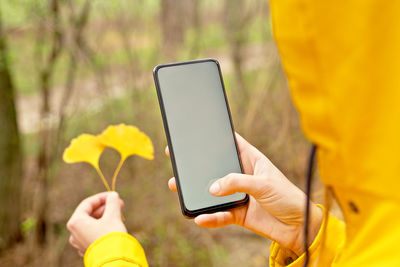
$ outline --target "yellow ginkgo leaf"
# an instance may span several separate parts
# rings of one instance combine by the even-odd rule
[[[95,168],[103,182],[107,190],[111,190],[101,171],[99,167],[99,159],[102,153],[106,147],[100,142],[98,137],[93,135],[87,134],[81,134],[81,135],[73,139],[70,144],[65,150],[63,154],[63,160],[67,163],[86,162],[90,164]]]
[[[105,147],[99,140],[96,136],[88,134],[82,134],[76,138],[72,139],[71,143],[65,150],[63,156],[63,160],[67,163],[86,162],[92,165],[93,167],[98,168],[99,159],[101,155],[105,148]]]
[[[153,159],[153,155],[154,151],[152,143],[150,139],[147,135],[142,132],[136,127],[123,124],[118,124],[120,125],[108,126],[98,137],[101,143],[105,146],[110,147],[116,150],[120,153],[122,161],[128,157],[132,155],[137,155],[147,159]]]

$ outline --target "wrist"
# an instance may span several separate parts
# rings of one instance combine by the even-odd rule
[[[320,230],[322,223],[324,214],[323,209],[319,206],[315,204],[312,204],[313,209],[311,211],[311,216],[310,220],[308,242],[308,247],[313,243],[316,237]]]
[[[311,245],[314,241],[320,229],[323,219],[323,210],[318,206],[312,203],[311,202],[310,212],[310,216],[308,228],[308,236],[307,243],[308,241],[307,247],[310,247]],[[305,252],[304,241],[304,224],[303,224],[299,226],[298,233],[294,246],[290,249],[299,256]]]

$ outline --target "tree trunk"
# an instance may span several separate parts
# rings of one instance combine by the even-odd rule
[[[40,114],[42,123],[39,133],[40,145],[37,163],[38,168],[37,173],[38,190],[37,194],[35,210],[37,224],[35,238],[37,244],[43,246],[47,243],[49,230],[51,227],[48,216],[48,209],[49,205],[48,200],[49,183],[50,175],[50,168],[52,163],[51,152],[54,148],[51,146],[52,140],[50,120],[52,109],[50,101],[51,95],[51,79],[55,69],[56,64],[62,51],[63,45],[62,41],[63,35],[61,28],[61,22],[59,0],[49,0],[51,16],[51,22],[53,26],[51,33],[51,48],[43,68],[40,73],[40,93],[42,101]]]
[[[182,1],[178,3],[174,0],[161,0],[161,13],[160,20],[162,31],[162,50],[165,57],[170,60],[176,60],[179,50],[184,43],[185,39],[185,35],[186,29],[194,23],[192,19],[197,3],[195,2],[199,0],[188,0]]]
[[[233,96],[234,100],[241,104],[238,114],[245,114],[247,109],[247,104],[249,100],[249,94],[248,89],[246,86],[243,67],[244,63],[244,47],[247,39],[247,35],[245,27],[248,22],[250,17],[246,16],[245,11],[245,2],[241,0],[225,0],[225,28],[230,50],[230,56],[232,61],[235,85],[235,89],[233,92]]]
[[[0,14],[0,126],[1,124],[0,133],[0,251],[17,241],[20,236],[20,199],[22,175],[22,156],[20,146],[19,129],[18,131],[14,92],[14,87],[12,82],[11,75],[7,60],[7,51],[6,40],[2,24],[1,12]]]

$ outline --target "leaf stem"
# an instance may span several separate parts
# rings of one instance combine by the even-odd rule
[[[113,175],[112,182],[112,190],[115,191],[116,181],[116,179],[124,162],[126,158],[127,157],[121,157],[120,161]]]
[[[101,179],[107,190],[107,191],[111,191],[111,190],[108,183],[105,178],[102,172],[99,167],[97,167],[95,168],[99,175]]]

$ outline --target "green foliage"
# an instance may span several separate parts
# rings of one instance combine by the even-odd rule
[[[22,234],[25,235],[29,233],[31,231],[36,227],[36,220],[33,218],[30,217],[28,218],[22,222],[20,226]]]
[[[213,23],[205,26],[203,31],[202,40],[201,38],[202,47],[204,50],[213,49],[220,49],[227,45],[225,33],[224,28],[222,23]],[[188,37],[194,39],[194,34],[196,33],[193,33]],[[191,40],[192,39],[189,39],[189,44]]]
[[[271,26],[271,22],[270,20],[263,17],[258,16],[252,20],[250,25],[249,26],[248,35],[249,43],[261,43],[261,44],[271,40],[272,38]]]
[[[1,1],[1,5],[4,22],[6,27],[22,27],[28,23],[32,20],[32,14],[35,13],[37,17],[44,15],[48,2],[39,0],[8,0],[4,1]]]
[[[122,13],[127,13],[131,16],[138,17],[142,20],[146,20],[151,19],[156,15],[157,15],[160,9],[159,0],[134,1],[130,0],[118,0],[110,1],[96,0],[92,2],[94,7],[93,13],[95,18],[100,18],[104,15],[114,19],[119,17]]]

